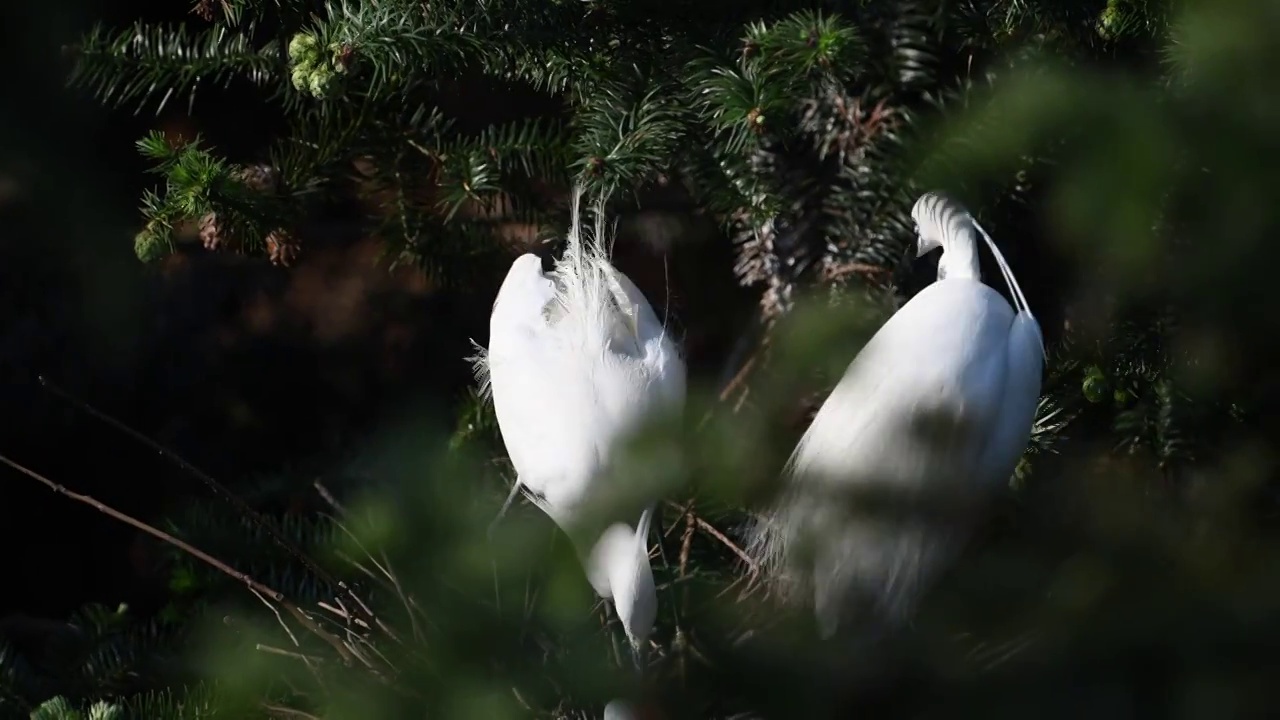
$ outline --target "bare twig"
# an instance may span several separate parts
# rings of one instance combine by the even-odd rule
[[[534,709],[525,698],[524,698],[516,687],[512,687],[511,691],[513,695],[523,708],[528,711],[533,711]]]
[[[692,541],[695,533],[696,525],[696,520],[691,510],[692,502],[684,514],[685,524],[685,528],[682,537],[681,550],[679,558],[679,576],[682,580],[687,574],[687,567],[691,551]]]
[[[300,652],[285,649],[259,643],[254,646],[256,650],[267,653],[299,660],[309,665],[313,663],[318,664],[323,663],[324,658],[305,654]]]
[[[747,379],[758,361],[759,355],[759,350],[756,350],[747,360],[739,370],[720,392],[718,397],[721,402],[726,401]]]
[[[355,602],[360,603],[349,587],[329,574],[297,546],[286,539],[269,520],[253,509],[242,499],[210,475],[196,467],[173,451],[121,421],[76,398],[44,376],[40,376],[39,380],[42,386],[72,405],[141,443],[177,465],[181,469],[200,480],[262,529],[280,546],[306,567],[308,571],[329,585],[340,589]]]
[[[344,516],[348,515],[347,509],[336,498],[318,478],[313,482],[313,486],[324,501],[340,514]]]
[[[303,661],[309,671],[320,685],[324,685],[319,669],[319,659],[300,653],[295,653],[268,646],[257,644],[257,649],[271,653],[293,656]],[[270,609],[275,616],[279,624],[284,630],[296,647],[301,647],[293,631],[285,621],[276,607],[266,598],[254,590],[253,593]]]
[[[397,594],[404,604],[409,615],[415,637],[421,638],[421,632],[413,613],[409,608],[410,600],[404,592],[397,578],[391,570],[389,561],[383,553],[383,564],[379,562],[357,537],[340,520],[330,517],[335,525],[350,538],[386,578],[380,578],[362,564],[344,553],[338,553],[342,559],[364,573],[374,581]],[[403,644],[402,640],[388,625],[368,610],[368,617],[374,620],[375,624],[394,641]],[[367,611],[366,605],[358,598],[354,599]]]
[[[718,395],[718,401],[722,403],[727,401],[746,381],[753,370],[760,355],[761,350],[757,348],[738,371],[727,383]],[[704,413],[697,426],[697,430],[702,430],[710,420],[714,412],[714,408],[710,408]],[[734,406],[733,411],[737,412],[741,407],[742,401],[745,397],[745,393]]]
[[[285,631],[289,638],[296,647],[301,646],[292,630],[284,620],[278,610],[269,600],[256,590],[250,588],[251,592],[261,600],[272,612],[275,616],[278,622]]]
[[[305,720],[321,720],[319,717],[303,711],[278,705],[264,703],[262,706],[266,711],[274,717],[283,718],[299,718]]]
[[[285,598],[282,593],[262,584],[245,574],[236,570],[224,562],[165,532],[114,509],[90,496],[77,493],[0,454],[0,462],[25,475],[43,484],[53,491],[73,500],[90,506],[114,519],[126,524],[178,548],[260,593],[278,602],[284,602]]]
[[[176,537],[110,507],[90,496],[77,493],[0,454],[0,462],[45,485],[55,492],[94,508],[108,516],[178,548],[261,594],[280,604],[306,628],[331,644],[345,661],[350,662],[352,657],[340,639],[327,632],[280,592],[257,581],[220,560]]]
[[[744,550],[704,519],[689,511],[698,527],[724,545],[746,564],[752,576],[758,574],[758,564]],[[671,501],[665,501],[670,505],[682,511],[686,509]]]
[[[282,602],[287,611],[309,630],[327,642],[343,659],[348,665],[355,658],[342,639],[334,635],[323,628],[309,615],[292,603]]]
[[[693,503],[692,500],[685,508],[683,515],[684,525],[678,562],[678,580],[682,581],[686,579],[693,537],[696,530],[696,525],[692,511]],[[678,661],[678,673],[682,683],[687,683],[687,654],[690,644],[682,627],[677,627],[676,636],[673,643]],[[689,593],[686,586],[681,594],[681,603],[687,605]]]
[[[336,607],[320,600],[316,605],[343,619],[346,624],[350,625],[354,624],[356,626],[366,630],[370,629],[368,624],[362,618],[354,618],[342,607]]]
[[[383,557],[384,573],[390,581],[403,604],[411,626],[411,631],[416,639],[421,643],[425,642],[425,637],[418,622],[414,601],[403,589],[398,578],[390,569],[390,563],[384,552]]]
[[[375,582],[380,583],[389,588],[390,584],[381,578],[359,562],[344,552],[340,551],[335,551],[335,555],[349,564],[356,569],[363,573]]]

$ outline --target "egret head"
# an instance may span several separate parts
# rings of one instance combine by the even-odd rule
[[[939,263],[939,279],[949,276],[978,277],[978,272],[974,223],[968,211],[958,202],[940,193],[929,192],[922,195],[915,204],[912,211],[918,237],[918,258],[937,248],[943,248],[943,257]]]
[[[607,581],[609,594],[629,640],[639,653],[646,645],[656,619],[657,597],[649,559],[647,536],[652,512],[646,511],[635,531],[626,523],[615,523],[603,532],[592,550],[587,564],[589,576]]]
[[[922,195],[913,206],[912,215],[918,237],[918,257],[940,247],[946,252],[950,249],[953,240],[960,236],[966,236],[972,232],[972,223],[968,212],[956,201],[940,193],[929,192]]]
[[[491,313],[493,317],[500,318],[522,317],[528,314],[530,306],[545,306],[555,295],[555,287],[547,278],[543,270],[542,257],[532,253],[525,253],[513,261],[506,277],[495,298]]]

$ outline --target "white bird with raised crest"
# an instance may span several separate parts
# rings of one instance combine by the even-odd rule
[[[499,430],[518,477],[503,512],[520,489],[566,533],[582,560],[591,585],[602,598],[611,599],[633,649],[638,668],[656,618],[657,598],[648,552],[648,535],[657,497],[639,515],[633,528],[625,519],[588,517],[616,477],[609,471],[619,443],[656,412],[680,412],[686,396],[686,369],[675,343],[644,296],[627,276],[612,266],[606,246],[603,202],[596,206],[595,233],[586,234],[579,209],[582,190],[577,189],[572,199],[572,218],[564,254],[551,272],[544,272],[540,256],[525,254],[515,260],[500,289],[491,314],[489,347],[476,358],[477,375],[492,397]]]
[[[787,464],[784,486],[775,505],[753,528],[752,547],[757,559],[783,587],[811,592],[816,619],[824,637],[850,627],[875,635],[901,626],[911,615],[921,595],[955,557],[997,491],[1006,486],[1030,438],[1039,397],[1044,358],[1042,334],[1009,267],[994,242],[959,203],[930,192],[917,200],[912,212],[918,235],[918,257],[941,247],[936,280],[903,305],[864,346],[815,417]],[[1014,307],[980,279],[979,234],[992,251],[1013,299]],[[916,504],[914,516],[876,517],[880,507],[865,500],[871,494]],[[932,499],[942,512],[932,515],[917,512]]]

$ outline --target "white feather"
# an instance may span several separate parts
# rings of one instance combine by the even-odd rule
[[[489,348],[474,359],[482,387],[487,380],[504,444],[517,473],[517,483],[574,541],[596,593],[613,600],[629,637],[637,646],[645,643],[656,613],[656,598],[647,551],[648,512],[641,517],[636,532],[610,518],[587,518],[582,515],[595,496],[607,491],[608,469],[615,445],[652,412],[680,408],[685,398],[685,367],[673,341],[647,301],[631,280],[612,266],[604,245],[603,206],[597,206],[595,232],[588,237],[580,221],[580,190],[573,197],[572,220],[564,255],[551,273],[543,273],[540,258],[530,254],[516,259],[501,287],[491,315]]]
[[[913,211],[920,233],[920,254],[942,247],[938,280],[911,299],[871,338],[817,414],[788,462],[786,488],[776,507],[754,528],[752,550],[786,590],[810,589],[821,629],[829,635],[851,618],[865,627],[894,627],[907,620],[918,598],[960,547],[992,491],[1006,484],[1030,437],[1043,366],[1043,348],[1039,328],[1029,310],[1018,311],[980,280],[975,227],[967,212],[936,194],[922,196]],[[880,491],[909,501],[934,496],[957,511],[943,522],[925,517],[889,518],[856,513],[860,493]],[[997,248],[988,240],[1016,301],[1024,307],[1025,299]]]

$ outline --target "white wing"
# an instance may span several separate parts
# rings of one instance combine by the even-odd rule
[[[872,337],[819,411],[793,456],[794,472],[808,483],[820,478],[843,485],[877,481],[911,489],[953,470],[962,477],[971,478],[985,438],[1001,409],[1007,360],[1004,348],[1014,316],[1010,306],[993,290],[977,281],[955,280],[933,283],[905,305]]]
[[[504,284],[493,312],[488,362],[495,411],[504,442],[523,486],[544,499],[544,507],[558,523],[568,520],[596,480],[613,443],[640,420],[656,403],[683,400],[686,372],[678,353],[646,300],[625,275],[606,265],[606,270],[623,290],[618,299],[632,306],[612,315],[613,322],[590,322],[599,315],[564,306],[555,281],[542,273],[540,261],[532,255],[517,259]]]
[[[1044,361],[1043,340],[1038,324],[1028,312],[1022,312],[1015,317],[1007,343],[1007,373],[1005,379],[1005,400],[1000,412],[997,426],[990,437],[980,461],[980,474],[993,480],[1006,479],[1012,476],[1030,438],[1041,388]]]
[[[549,331],[545,314],[556,296],[555,285],[542,274],[540,258],[528,253],[515,261],[501,287],[491,316],[489,345],[487,353],[488,381],[503,442],[521,483],[541,494],[540,482],[549,476],[551,470],[562,470],[566,460],[558,444],[576,429],[571,416],[553,410],[573,388],[564,384],[573,379],[573,368],[565,367],[555,339]]]
[[[611,597],[639,658],[654,620],[657,599],[646,549],[651,507],[645,511],[636,531],[586,504],[599,501],[600,484],[618,476],[605,471],[615,443],[659,405],[679,405],[685,397],[685,369],[675,347],[645,298],[628,278],[612,266],[602,245],[603,209],[597,208],[597,234],[591,243],[583,235],[576,191],[566,252],[549,277],[541,271],[541,261],[531,254],[515,260],[495,303],[486,362],[499,429],[518,476],[518,482],[569,537],[585,566],[589,581],[600,596]]]
[[[962,510],[955,502],[987,495],[982,489],[1008,479],[1008,474],[993,476],[1007,460],[1020,418],[1004,423],[1010,385],[1025,385],[1026,372],[1011,380],[1009,343],[1015,313],[998,293],[976,280],[954,279],[933,283],[900,309],[867,344],[815,418],[790,461],[792,495],[784,504],[769,552],[774,562],[797,547],[811,551],[815,608],[826,633],[833,632],[846,608],[862,600],[892,622],[904,618],[933,572],[957,546],[965,524],[935,517],[910,518],[858,515],[858,492],[869,491],[893,495],[887,500],[936,501],[939,510]],[[1036,392],[1029,402],[1034,413]]]

